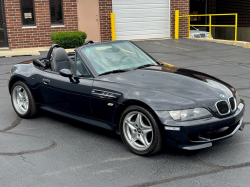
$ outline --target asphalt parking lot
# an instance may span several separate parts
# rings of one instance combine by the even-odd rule
[[[212,148],[195,151],[188,151],[178,150],[166,147],[159,153],[150,157],[141,157],[128,152],[119,136],[93,127],[46,113],[41,113],[35,118],[27,120],[18,117],[12,107],[7,86],[10,68],[16,63],[33,57],[28,56],[22,57],[0,58],[0,167],[0,186],[68,186],[176,186],[220,186],[224,187],[249,186],[250,182],[250,135],[250,128],[250,49],[233,46],[185,39],[175,40],[156,40],[140,41],[134,42],[157,59],[174,65],[204,72],[224,80],[235,87],[246,104],[246,108],[244,121],[246,125],[244,131],[239,131],[233,138],[214,143]],[[45,56],[47,52],[41,52],[41,56]]]

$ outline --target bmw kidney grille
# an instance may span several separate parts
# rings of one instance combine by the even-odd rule
[[[235,111],[237,107],[236,106],[236,99],[233,97],[231,97],[227,100],[229,101],[224,100],[218,101],[215,105],[219,114],[222,115],[226,115],[230,113],[230,112],[234,112]]]
[[[229,102],[231,107],[231,110],[234,112],[236,109],[236,99],[234,97],[230,97],[232,98],[229,98]]]

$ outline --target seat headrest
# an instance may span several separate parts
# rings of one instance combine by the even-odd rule
[[[68,59],[68,55],[66,51],[64,50],[66,49],[61,48],[57,48],[53,50],[52,55],[53,59],[58,62],[61,61],[67,60]]]

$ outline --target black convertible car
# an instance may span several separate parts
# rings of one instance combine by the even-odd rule
[[[164,143],[181,149],[192,150],[206,148],[212,146],[212,142],[233,136],[239,130],[244,129],[243,117],[245,105],[233,87],[218,79],[203,73],[183,68],[173,67],[156,60],[134,44],[128,41],[117,41],[102,43],[94,43],[90,41],[83,46],[76,49],[74,53],[67,54],[65,50],[56,44],[52,45],[48,54],[47,58],[34,59],[19,63],[12,68],[10,74],[9,89],[13,106],[17,114],[24,118],[31,118],[40,109],[112,131],[120,134],[125,145],[133,152],[140,155],[149,155],[158,152]]]

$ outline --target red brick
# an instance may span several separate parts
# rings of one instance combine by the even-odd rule
[[[103,42],[112,40],[111,39],[111,27],[108,28],[110,29],[106,29],[107,25],[111,26],[110,25],[110,14],[112,11],[112,0],[99,0],[99,9],[100,21],[100,25],[101,41]]]
[[[175,10],[179,10],[180,11],[180,15],[189,15],[189,0],[172,0],[170,1],[171,5],[170,17],[171,23],[171,37],[174,38],[175,34]],[[180,25],[179,36],[182,37],[188,37],[188,18],[180,18]]]
[[[11,49],[15,48],[30,47],[41,47],[48,46],[52,44],[50,37],[51,33],[62,30],[67,31],[78,30],[77,12],[76,5],[77,0],[63,0],[63,9],[64,15],[65,27],[60,28],[52,28],[51,26],[50,19],[49,0],[35,0],[35,6],[36,22],[37,28],[22,28],[20,8],[19,0],[4,0],[5,5],[6,21],[8,36],[9,48]],[[70,11],[69,13],[67,12],[65,13],[66,10]]]

